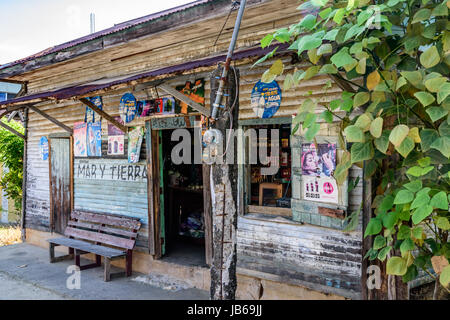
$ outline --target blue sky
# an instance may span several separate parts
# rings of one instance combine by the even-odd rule
[[[0,10],[2,17],[0,21],[0,65],[20,59],[43,50],[49,47],[69,41],[73,39],[87,35],[90,31],[90,12],[95,13],[96,21],[96,32],[109,27],[115,24],[187,3],[194,0],[0,0]]]

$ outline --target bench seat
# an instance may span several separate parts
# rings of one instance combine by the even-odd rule
[[[47,241],[54,244],[76,249],[86,252],[93,253],[105,257],[110,258],[114,258],[126,256],[127,252],[117,249],[107,247],[99,245],[92,244],[85,241],[63,237],[60,238],[50,239]]]
[[[138,231],[141,226],[139,219],[135,218],[104,213],[89,212],[83,211],[71,211],[71,217],[64,231],[64,237],[60,237],[52,239],[48,239],[49,247],[50,263],[56,262],[68,259],[75,259],[75,264],[82,270],[101,266],[101,259],[103,256],[104,268],[104,281],[110,281],[111,277],[122,275],[131,276],[132,272],[132,252],[135,246]],[[125,258],[125,272],[111,274],[111,261],[115,260],[120,258]],[[95,254],[95,263],[81,266],[80,256],[88,253]],[[55,257],[55,246],[66,246],[69,250],[68,254],[63,256]]]

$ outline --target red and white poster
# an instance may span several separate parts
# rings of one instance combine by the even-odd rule
[[[336,167],[336,144],[319,144],[317,145],[313,144],[302,144],[302,151],[301,163],[302,173],[302,181],[303,199],[320,202],[324,202],[338,204],[338,189],[337,184],[332,175]]]
[[[309,200],[319,202],[324,202],[338,204],[339,201],[338,196],[338,191],[337,184],[334,178],[330,177],[319,177],[303,175],[302,177],[303,191],[303,200]]]

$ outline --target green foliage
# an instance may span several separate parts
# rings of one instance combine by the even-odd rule
[[[23,162],[24,141],[20,138],[5,129],[1,128],[0,131],[0,162],[3,166],[8,168],[8,172],[4,172],[3,176],[0,180],[0,185],[5,192],[7,197],[14,200],[15,207],[18,211],[21,208],[22,192]],[[19,123],[12,120],[7,124],[5,117],[2,121],[20,133],[24,132],[23,126]]]
[[[417,268],[431,268],[430,258],[437,255],[450,259],[450,246],[447,242],[450,225],[449,203],[450,195],[450,24],[448,20],[450,1],[404,0],[339,0],[332,2],[325,0],[311,0],[300,5],[298,9],[308,12],[300,21],[263,39],[263,47],[274,41],[291,43],[289,50],[298,55],[301,63],[308,62],[312,65],[304,70],[298,65],[292,74],[285,77],[284,90],[292,90],[317,74],[329,76],[347,90],[342,92],[341,97],[325,103],[309,98],[301,105],[293,121],[295,133],[301,127],[307,140],[313,140],[319,129],[318,118],[330,122],[337,119],[341,122],[340,140],[350,144],[340,143],[345,152],[333,175],[340,185],[347,179],[350,165],[366,162],[366,171],[377,184],[373,206],[376,216],[369,221],[364,236],[374,236],[375,244],[365,257],[385,261],[389,252],[393,255],[387,261],[387,272],[409,281],[417,277]],[[278,60],[275,71],[267,71],[266,78],[273,80],[281,74]],[[440,277],[442,285],[448,285],[449,271],[448,266]],[[274,55],[270,53],[263,61]]]

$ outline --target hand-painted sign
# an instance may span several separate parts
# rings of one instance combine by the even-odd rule
[[[87,124],[84,122],[78,122],[74,124],[73,134],[74,140],[74,156],[77,157],[87,157]]]
[[[144,164],[127,164],[125,160],[121,161],[104,159],[84,160],[77,160],[75,162],[75,170],[74,174],[76,179],[104,180],[128,181],[133,182],[142,181],[147,179],[147,166]]]
[[[85,120],[86,123],[96,122],[101,121],[101,117],[89,107],[86,107]],[[97,96],[93,97],[88,97],[87,99],[97,107],[98,107],[101,111],[103,106],[102,103],[102,97],[100,96]]]
[[[49,152],[49,148],[48,141],[47,137],[41,137],[39,145],[41,159],[43,160],[47,160],[48,158]]]
[[[127,93],[122,96],[122,97],[120,101],[119,111],[121,118],[125,124],[133,121],[137,113],[137,104],[136,99],[131,93]]]
[[[281,104],[282,94],[281,89],[278,84],[275,80],[269,83],[265,83],[260,80],[254,87],[251,94],[251,105],[254,112],[258,117],[263,118],[271,118],[278,110]]]

